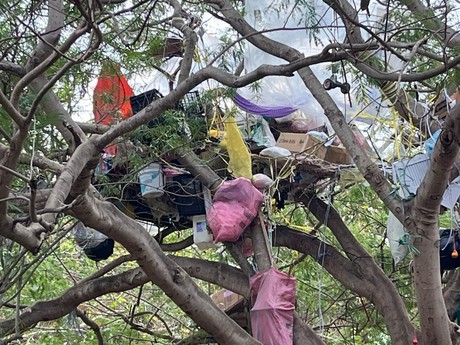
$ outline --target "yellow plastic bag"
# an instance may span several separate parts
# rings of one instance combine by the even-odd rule
[[[241,135],[235,120],[233,117],[228,117],[225,122],[225,135],[222,146],[226,147],[229,157],[228,171],[233,174],[234,177],[244,177],[250,179],[252,178],[252,165],[250,153]]]

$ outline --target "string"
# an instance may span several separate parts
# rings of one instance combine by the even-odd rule
[[[324,329],[324,319],[322,309],[322,287],[323,283],[322,278],[322,270],[317,270],[318,280],[318,308],[319,320],[320,324],[319,329],[320,336],[323,337]],[[329,214],[332,206],[332,197],[333,193],[338,177],[340,169],[340,164],[334,178],[334,182],[330,185],[328,197],[328,202],[324,218],[323,227],[327,228]],[[320,231],[320,242],[318,247],[317,256],[318,261],[322,267],[323,266],[326,253],[325,248],[326,240],[325,231]]]

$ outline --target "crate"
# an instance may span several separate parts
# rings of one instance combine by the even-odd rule
[[[202,183],[190,174],[183,174],[173,177],[173,183],[168,188],[168,189],[172,203],[176,206],[179,216],[184,217],[206,214]]]
[[[186,94],[185,94],[183,98],[176,104],[176,109],[181,111],[185,113],[186,117],[204,116],[204,108],[198,91],[192,91]]]
[[[226,311],[230,310],[238,304],[242,302],[243,302],[244,298],[242,296],[235,293],[229,290],[223,289],[221,289],[210,296],[213,301],[221,310]]]
[[[155,100],[163,97],[161,93],[157,90],[153,89],[138,95],[130,97],[130,101],[132,108],[134,114],[140,111],[146,107]]]

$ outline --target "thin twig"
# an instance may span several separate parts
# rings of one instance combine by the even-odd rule
[[[98,271],[82,280],[77,283],[81,284],[101,277],[107,273],[123,263],[128,261],[132,261],[133,259],[132,255],[125,255],[117,258],[106,265]]]
[[[85,313],[77,308],[76,311],[77,316],[87,325],[92,329],[96,336],[98,341],[98,345],[104,345],[104,340],[102,336],[100,328],[98,324],[90,319]]]
[[[23,175],[18,172],[3,165],[0,165],[0,170],[2,170],[6,171],[15,176],[27,182],[29,181],[29,178]]]

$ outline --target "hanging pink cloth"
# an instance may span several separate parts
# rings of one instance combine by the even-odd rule
[[[263,194],[257,189],[253,185],[249,179],[243,178],[236,179],[223,182],[216,192],[207,216],[207,223],[213,234],[214,242],[229,241],[233,242],[237,240],[251,223],[257,215],[259,208],[263,201]]]
[[[296,292],[296,283],[295,278],[288,275],[273,268],[267,271],[258,273],[250,278],[250,294],[253,305],[250,314],[251,318],[252,336],[264,345],[288,345],[293,344],[293,328],[295,304]]]

